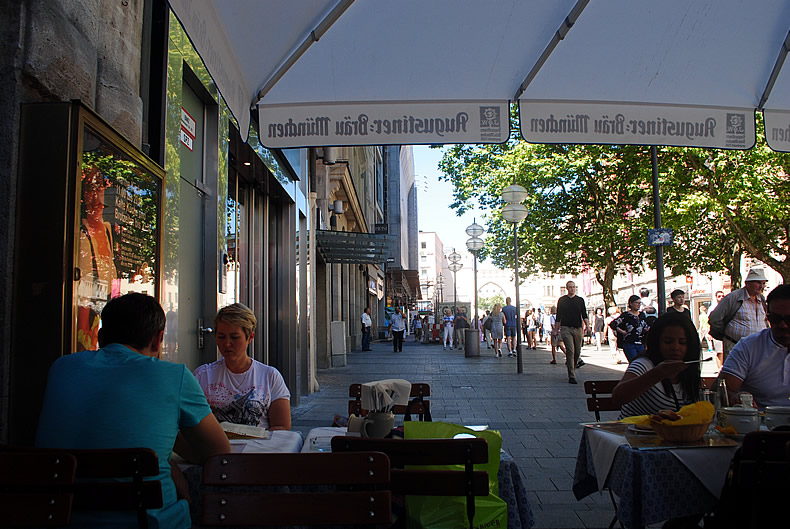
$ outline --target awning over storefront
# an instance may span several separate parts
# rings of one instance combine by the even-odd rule
[[[407,270],[389,267],[387,271],[387,275],[390,283],[390,287],[393,298],[404,298],[414,300],[420,299],[421,295],[419,275],[419,271],[415,270]]]
[[[363,264],[379,264],[384,262],[391,254],[392,245],[396,239],[394,235],[373,234],[368,233],[322,230],[316,230],[316,240],[318,244],[318,249],[325,262],[330,263]]]
[[[263,2],[256,0],[168,0],[238,121],[243,138],[247,135],[251,108],[258,108],[260,142],[270,148],[339,145],[501,143],[510,138],[510,103],[519,102],[520,129],[525,140],[536,143],[585,143],[692,146],[737,149],[749,149],[755,142],[755,111],[764,111],[767,141],[774,150],[790,151],[790,67],[784,63],[790,44],[790,3],[785,0],[650,1],[646,0],[401,0],[393,3],[370,0],[301,0],[297,2]]]

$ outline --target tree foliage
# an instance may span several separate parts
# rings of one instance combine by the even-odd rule
[[[443,178],[454,185],[454,208],[460,214],[473,207],[489,212],[482,219],[487,226],[486,245],[479,255],[502,268],[514,268],[513,227],[501,218],[502,190],[514,182],[526,188],[528,217],[518,226],[519,273],[522,279],[535,272],[574,274],[592,272],[603,289],[605,305],[614,305],[612,281],[619,272],[641,273],[646,265],[655,266],[655,253],[647,244],[646,230],[653,226],[652,179],[649,147],[581,145],[531,145],[514,136],[503,145],[457,145],[446,147],[439,165]],[[772,152],[759,134],[757,146],[747,152],[666,147],[659,150],[660,187],[663,226],[674,228],[674,246],[665,248],[665,263],[676,275],[692,271],[709,272],[728,271],[735,286],[741,282],[740,260],[743,252],[766,263],[790,282],[790,155]]]

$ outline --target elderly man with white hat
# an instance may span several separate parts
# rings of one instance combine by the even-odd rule
[[[731,350],[740,339],[759,332],[767,328],[765,298],[762,293],[767,283],[767,279],[764,270],[759,268],[752,268],[747,275],[744,287],[733,291],[721,300],[709,316],[711,334],[714,338],[723,337],[723,356],[721,360],[725,361]]]

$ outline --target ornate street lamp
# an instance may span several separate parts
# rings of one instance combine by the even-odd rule
[[[526,217],[528,213],[527,208],[521,203],[527,197],[527,190],[522,187],[514,183],[502,190],[502,198],[506,203],[502,210],[502,215],[505,220],[513,225],[515,286],[517,315],[516,322],[517,327],[516,331],[517,341],[516,351],[517,357],[517,371],[519,374],[523,373],[523,363],[521,347],[521,324],[519,286],[518,265],[518,245],[517,230],[518,226]]]
[[[457,312],[457,288],[456,273],[464,266],[460,262],[462,258],[460,254],[456,252],[454,248],[452,253],[447,257],[451,264],[447,267],[453,272],[454,290],[454,304],[453,306],[454,316]]]
[[[467,249],[474,255],[474,316],[475,320],[474,328],[479,330],[478,307],[478,286],[477,259],[479,250],[483,248],[484,242],[480,236],[485,232],[484,228],[476,223],[476,220],[473,220],[473,224],[466,228],[466,233],[471,237],[466,242]]]

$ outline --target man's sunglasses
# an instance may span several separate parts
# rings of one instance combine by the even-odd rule
[[[783,316],[778,314],[767,314],[767,318],[769,322],[772,326],[777,326],[782,322],[790,328],[790,315]]]

